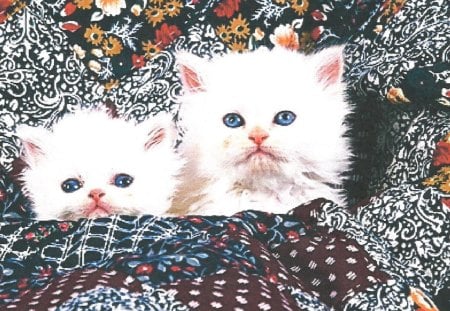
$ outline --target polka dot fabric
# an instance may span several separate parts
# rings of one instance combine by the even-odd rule
[[[106,271],[102,269],[85,269],[72,272],[54,279],[44,287],[37,289],[33,288],[20,292],[20,298],[7,306],[7,310],[25,310],[34,311],[55,309],[67,300],[77,297],[81,293],[100,287],[113,287],[126,289],[131,292],[142,291],[142,287],[140,283],[122,272],[114,271]],[[21,287],[26,287],[27,279],[20,279]]]
[[[216,275],[199,279],[194,282],[186,281],[181,281],[163,288],[177,291],[176,297],[192,310],[256,310],[300,310],[292,296],[278,289],[278,284],[260,276],[250,275],[242,271],[235,269],[226,270],[218,271]]]
[[[376,264],[364,250],[352,240],[337,232],[320,232],[293,240],[275,249],[277,257],[290,272],[293,275],[302,281],[304,288],[306,288],[328,305],[338,309],[345,305],[344,297],[350,297],[356,292],[362,291],[377,283],[384,283],[389,279],[389,275],[379,270]]]

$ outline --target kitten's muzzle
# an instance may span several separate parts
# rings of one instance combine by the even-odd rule
[[[248,137],[249,139],[259,146],[269,137],[269,133],[259,127],[255,127],[249,132]]]
[[[105,196],[105,194],[103,190],[101,189],[92,189],[88,195],[88,197],[92,199],[96,202],[100,201],[101,198]]]

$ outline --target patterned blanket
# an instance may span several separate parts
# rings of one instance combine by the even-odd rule
[[[409,310],[450,310],[450,135],[450,66],[448,48],[450,44],[449,0],[343,0],[136,0],[0,0],[0,163],[3,168],[0,178],[0,309],[13,310]],[[72,222],[35,221],[19,187],[9,178],[20,145],[13,133],[16,124],[44,125],[81,106],[95,106],[106,102],[115,106],[120,115],[142,120],[161,111],[177,113],[180,84],[174,68],[174,51],[187,50],[202,56],[279,45],[308,52],[334,44],[346,43],[346,77],[354,112],[348,120],[356,157],[346,186],[351,198],[351,208],[343,208],[319,198],[284,215],[247,211],[228,217],[203,217],[157,218],[150,215],[135,217],[119,215],[113,217]]]

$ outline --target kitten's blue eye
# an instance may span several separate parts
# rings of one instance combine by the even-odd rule
[[[80,189],[83,185],[81,181],[77,179],[73,178],[72,178],[65,180],[61,185],[62,190],[67,193],[71,193],[76,191]]]
[[[114,177],[114,185],[121,188],[125,188],[131,185],[134,179],[130,176],[126,174],[119,174]]]
[[[228,127],[232,128],[236,128],[244,125],[245,123],[244,118],[240,115],[236,113],[227,113],[223,118],[223,123]]]
[[[273,121],[276,124],[283,126],[287,126],[291,124],[295,121],[296,117],[296,116],[293,112],[289,111],[281,111],[276,114]]]

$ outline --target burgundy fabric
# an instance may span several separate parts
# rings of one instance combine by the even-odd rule
[[[260,276],[251,275],[234,268],[194,281],[188,280],[179,282],[163,287],[168,290],[177,290],[176,299],[182,302],[193,310],[212,310],[216,309],[231,310],[301,310],[296,303],[292,296],[278,289],[278,284]]]
[[[20,297],[13,303],[7,306],[8,310],[28,310],[32,309],[39,310],[46,310],[57,307],[69,299],[75,297],[79,294],[100,286],[106,287],[125,288],[131,292],[138,292],[142,291],[141,283],[133,278],[122,272],[113,270],[109,271],[97,269],[90,269],[76,270],[65,275],[56,278],[46,286],[42,288],[27,290],[21,293]],[[20,281],[26,286],[27,280],[24,279]]]
[[[344,305],[345,297],[350,297],[377,283],[383,283],[390,279],[388,275],[380,270],[376,264],[363,249],[362,247],[341,233],[335,231],[331,232],[321,232],[317,231],[291,240],[287,243],[283,244],[274,250],[278,255],[279,260],[286,268],[290,270],[291,274],[301,280],[304,288],[308,292],[313,292],[323,302],[338,309]]]

